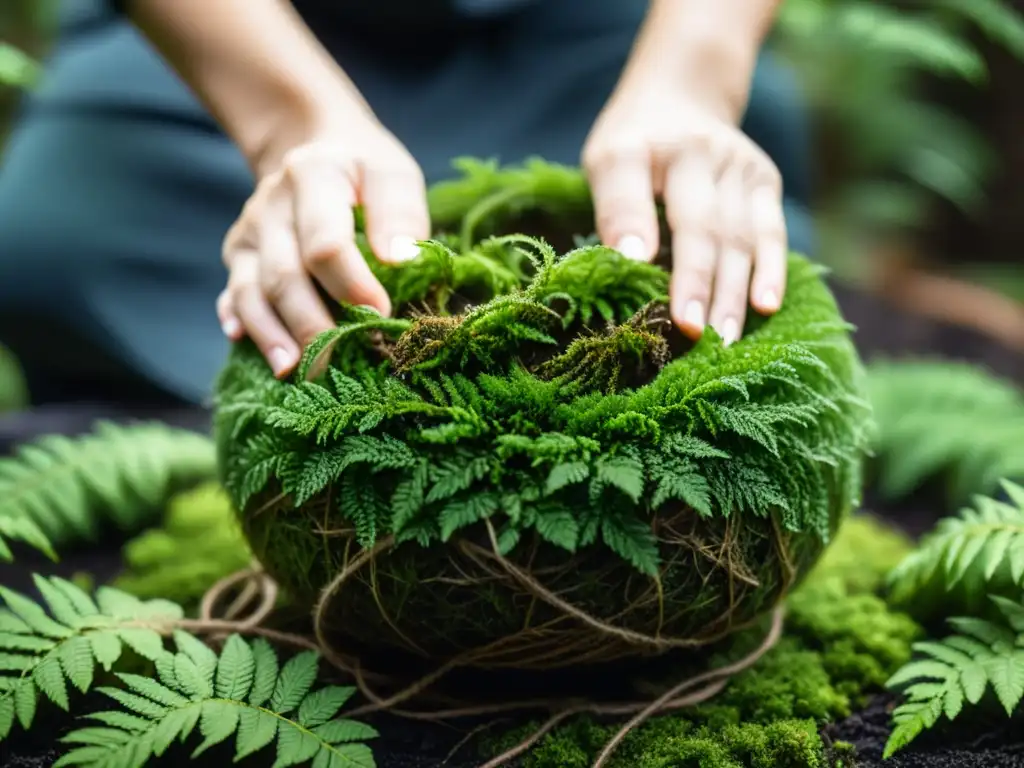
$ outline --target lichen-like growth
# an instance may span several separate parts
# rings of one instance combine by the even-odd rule
[[[237,344],[218,384],[216,434],[225,484],[256,555],[293,597],[313,603],[326,585],[319,618],[352,650],[399,648],[433,661],[460,655],[466,664],[546,669],[704,645],[748,624],[774,605],[814,561],[858,497],[868,417],[860,363],[833,298],[814,267],[798,255],[790,258],[786,303],[774,317],[750,316],[742,340],[726,348],[712,329],[691,345],[671,326],[666,311],[668,272],[661,266],[632,262],[610,248],[584,244],[591,230],[588,190],[577,170],[537,163],[515,170],[469,163],[465,177],[430,191],[437,236],[412,263],[388,268],[368,259],[393,299],[394,319],[344,305],[337,310],[338,326],[311,343],[293,380],[276,381],[251,342]],[[548,242],[570,244],[580,244],[560,257]],[[527,230],[545,241],[513,234]]]

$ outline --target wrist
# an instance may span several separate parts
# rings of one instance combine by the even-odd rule
[[[350,132],[358,125],[377,122],[369,107],[357,92],[343,83],[336,83],[329,87],[314,89],[307,84],[300,88],[285,88],[261,109],[252,111],[252,118],[245,121],[233,137],[257,178],[261,178],[275,171],[280,167],[289,151],[343,128]]]
[[[620,89],[649,94],[654,99],[663,98],[665,93],[683,94],[702,108],[733,124],[738,124],[746,108],[754,70],[767,27],[766,12],[774,9],[777,0],[716,0],[712,7],[704,0],[652,0],[648,14],[623,77]],[[737,15],[745,9],[747,22],[736,22]],[[761,15],[754,12],[755,5]]]

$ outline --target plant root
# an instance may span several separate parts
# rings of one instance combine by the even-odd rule
[[[222,579],[205,594],[198,619],[178,621],[175,626],[216,639],[233,632],[260,636],[293,646],[317,650],[333,667],[352,676],[368,703],[348,713],[354,717],[383,711],[399,717],[437,722],[458,718],[546,710],[551,715],[540,727],[512,748],[485,763],[481,768],[500,768],[524,753],[567,718],[585,714],[609,717],[630,717],[597,756],[591,768],[605,768],[614,751],[632,731],[654,716],[701,704],[719,693],[735,675],[752,666],[779,641],[783,625],[783,610],[780,606],[773,611],[771,625],[762,643],[753,651],[734,663],[684,679],[653,700],[604,703],[538,698],[494,705],[465,703],[460,706],[422,711],[405,709],[398,705],[423,696],[434,683],[456,668],[476,659],[475,651],[446,662],[427,675],[391,695],[383,697],[370,683],[370,678],[392,683],[385,676],[367,673],[357,659],[338,650],[329,641],[325,628],[327,610],[332,599],[352,576],[395,543],[389,538],[353,558],[322,592],[314,612],[313,638],[272,630],[259,626],[273,611],[279,588],[267,574],[254,566]],[[550,602],[594,629],[620,637],[624,631],[589,616],[554,595],[498,554],[494,529],[488,526],[493,551],[479,550],[496,561],[540,599]],[[628,637],[639,645],[673,647],[671,638]],[[240,592],[227,606],[223,620],[213,616],[218,607],[236,587]],[[255,602],[248,615],[238,618],[244,609]],[[453,750],[452,755],[472,737],[473,733]]]

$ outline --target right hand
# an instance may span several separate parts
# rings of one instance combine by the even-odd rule
[[[223,260],[229,272],[227,286],[217,300],[217,313],[224,333],[234,342],[248,335],[264,355],[278,378],[288,375],[298,363],[304,346],[317,334],[337,325],[315,289],[315,279],[335,301],[374,307],[383,315],[391,314],[390,298],[371,272],[355,241],[353,206],[363,204],[368,242],[379,261],[392,264],[410,260],[419,253],[414,241],[429,238],[430,225],[423,174],[410,153],[371,115],[345,120],[342,128],[321,131],[313,138],[287,150],[276,168],[259,177],[255,191],[224,239]]]

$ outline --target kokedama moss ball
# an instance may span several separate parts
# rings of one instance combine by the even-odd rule
[[[396,316],[387,319],[363,308],[337,307],[338,327],[314,340],[292,380],[277,382],[252,343],[237,344],[218,384],[216,431],[224,480],[255,554],[294,599],[312,606],[329,583],[323,618],[347,650],[398,649],[438,662],[457,656],[472,666],[542,669],[636,657],[707,644],[769,611],[812,564],[858,499],[869,417],[861,366],[845,324],[815,265],[791,255],[785,303],[776,315],[750,314],[742,340],[725,348],[711,329],[693,345],[667,319],[668,253],[656,265],[633,262],[594,242],[589,191],[579,170],[536,162],[514,168],[465,161],[462,178],[438,185],[429,194],[437,235],[413,263],[385,268],[363,251],[392,298]]]

